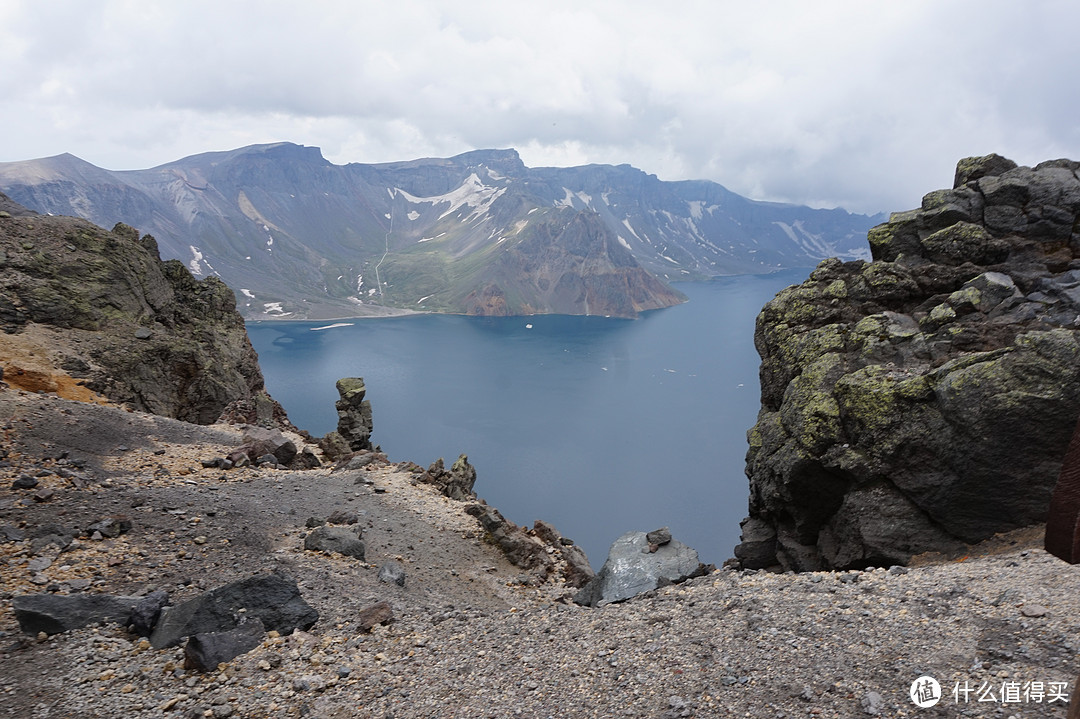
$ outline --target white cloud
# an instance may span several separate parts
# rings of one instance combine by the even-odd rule
[[[1080,157],[1076,77],[1080,48],[1071,38],[1080,10],[1070,2],[985,3],[971,0],[870,3],[862,1],[740,3],[694,0],[671,6],[641,1],[510,3],[479,0],[467,4],[417,0],[387,3],[314,0],[305,4],[274,1],[8,1],[0,3],[0,109],[6,123],[0,161],[70,152],[111,170],[153,166],[190,154],[282,139],[320,147],[333,162],[376,162],[445,155],[486,147],[517,147],[529,166],[626,162],[666,179],[709,178],[749,196],[870,211],[907,209],[925,192],[949,184],[955,162],[962,156],[999,152],[1025,164],[1062,156]]]

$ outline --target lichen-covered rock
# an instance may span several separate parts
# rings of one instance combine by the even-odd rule
[[[868,234],[874,262],[823,261],[804,284],[780,292],[759,314],[754,342],[761,356],[762,409],[749,438],[750,511],[736,555],[744,567],[807,570],[905,563],[915,552],[951,551],[999,532],[1044,521],[1061,461],[1080,409],[1080,233],[1072,232],[1080,217],[1080,165],[1062,159],[1027,169],[995,155],[960,161],[955,188],[929,193],[918,210],[896,214]]]
[[[366,387],[362,378],[342,378],[337,381],[336,386],[340,398],[335,404],[339,419],[336,433],[352,452],[373,449],[370,439],[373,428],[371,401],[365,400]],[[331,445],[337,442],[337,438],[330,438],[326,441]]]
[[[461,454],[455,461],[450,470],[445,469],[443,457],[438,459],[424,472],[418,477],[420,482],[434,485],[443,494],[452,499],[463,501],[476,498],[473,489],[477,476],[476,470],[468,461],[467,455]]]
[[[29,215],[7,218],[0,226],[0,254],[4,257],[0,294],[0,326],[7,334],[21,333],[31,322],[66,332],[65,356],[56,360],[55,373],[68,378],[75,371],[84,387],[134,409],[202,424],[214,423],[231,402],[265,394],[263,378],[231,290],[216,276],[197,281],[180,261],[161,262],[154,239],[120,223],[110,232],[76,218]]]

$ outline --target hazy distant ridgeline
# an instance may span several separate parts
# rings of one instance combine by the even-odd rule
[[[198,155],[147,170],[109,172],[69,155],[0,165],[0,188],[15,200],[41,212],[81,216],[107,227],[121,220],[157,237],[163,257],[181,259],[196,276],[220,275],[236,292],[244,316],[323,317],[369,314],[374,304],[405,309],[502,315],[546,312],[627,316],[683,301],[666,282],[812,266],[825,257],[868,258],[867,230],[882,218],[749,200],[707,181],[665,182],[627,165],[527,169],[514,150],[481,150],[449,158],[377,164],[333,165],[316,148],[280,143]]]

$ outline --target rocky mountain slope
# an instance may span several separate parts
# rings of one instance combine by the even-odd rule
[[[279,143],[193,156],[149,170],[111,172],[68,155],[0,165],[0,190],[39,212],[80,216],[106,227],[122,220],[158,237],[164,257],[179,259],[198,277],[218,275],[241,293],[240,310],[246,317],[328,317],[371,313],[380,307],[479,314],[575,313],[627,316],[680,302],[684,298],[665,284],[670,281],[811,266],[827,256],[865,257],[865,232],[876,220],[838,210],[819,210],[747,200],[712,182],[663,182],[628,165],[566,168],[526,168],[514,150],[482,150],[450,158],[379,164],[332,165],[315,148]]]
[[[0,490],[0,712],[36,719],[256,717],[267,719],[460,716],[593,717],[867,716],[1066,717],[1066,699],[1077,671],[1075,621],[1080,605],[1075,581],[1080,570],[1041,552],[1039,531],[1005,537],[972,550],[969,560],[835,573],[782,574],[724,569],[623,602],[590,609],[570,601],[572,589],[511,565],[465,508],[427,484],[416,484],[409,466],[376,462],[359,469],[294,471],[255,466],[226,470],[202,467],[199,459],[223,455],[241,436],[228,426],[204,427],[9,389],[0,391],[0,425],[5,431]],[[265,633],[251,650],[207,672],[186,666],[186,647],[154,648],[154,640],[113,622],[52,634],[23,634],[12,610],[16,596],[122,595],[146,600],[163,591],[176,606],[251,575],[290,578],[319,619],[305,631]],[[366,550],[363,558],[305,548],[312,518],[334,513],[354,515]],[[908,694],[913,681],[924,674],[937,678],[943,691],[939,707],[917,710]],[[50,499],[40,502],[10,480],[33,474]],[[404,569],[403,583],[381,578],[386,564]],[[96,532],[103,522],[126,530],[112,536]]]
[[[217,276],[197,281],[180,261],[161,262],[154,239],[120,223],[110,233],[82,219],[36,215],[0,194],[0,290],[0,364],[3,380],[15,387],[53,392],[78,399],[105,398],[132,408],[203,424],[215,422],[230,403],[261,419],[283,418],[283,411],[265,393],[262,375],[231,291]]]
[[[761,357],[762,410],[751,433],[746,472],[750,480],[750,512],[737,553],[744,566],[808,570],[902,563],[924,550],[951,552],[1000,532],[1045,521],[1052,491],[1080,410],[1080,163],[1059,159],[1028,168],[994,155],[959,162],[953,188],[926,194],[920,209],[898,213],[869,233],[873,262],[826,260],[803,285],[783,290],[758,316],[755,341]]]

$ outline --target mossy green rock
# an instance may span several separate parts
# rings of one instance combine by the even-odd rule
[[[803,284],[785,289],[763,308],[758,318],[754,341],[761,357],[762,404],[756,425],[748,432],[749,517],[743,522],[745,544],[735,550],[744,566],[809,570],[901,564],[922,551],[954,552],[997,533],[1044,521],[1052,489],[1080,411],[1080,238],[1062,241],[1064,227],[1080,226],[1080,164],[1063,160],[1023,169],[997,155],[960,161],[955,188],[927,193],[920,209],[896,214],[869,234],[875,262],[823,261]]]
[[[230,404],[265,394],[263,378],[231,290],[215,276],[197,282],[181,262],[161,262],[152,237],[139,238],[137,230],[121,223],[110,232],[79,219],[11,212],[14,216],[0,225],[0,252],[5,258],[3,283],[0,287],[0,326],[8,333],[19,333],[29,322],[44,325],[69,333],[68,353],[89,369],[84,382],[90,389],[134,409],[202,424],[215,423]]]
[[[324,448],[333,447],[340,439],[352,452],[370,450],[374,447],[369,440],[373,429],[373,415],[370,401],[365,400],[366,386],[362,378],[340,378],[335,384],[340,397],[335,405],[338,415],[336,437],[327,436]]]

